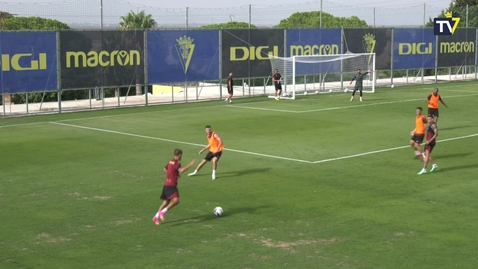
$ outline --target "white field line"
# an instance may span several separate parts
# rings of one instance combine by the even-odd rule
[[[53,124],[69,127],[89,130],[102,132],[121,135],[133,137],[140,138],[155,140],[174,143],[200,147],[204,147],[206,145],[175,140],[162,138],[147,136],[134,134],[116,131],[104,129],[89,127],[82,126],[57,122],[49,122]],[[278,156],[258,153],[240,150],[226,148],[223,150],[257,156],[272,158],[297,162],[308,163],[313,163],[309,161],[298,159]]]
[[[371,106],[387,104],[392,104],[404,102],[409,102],[416,101],[425,100],[425,98],[418,99],[412,99],[397,101],[386,102],[370,103],[360,105],[348,106],[335,107],[301,111],[288,110],[274,109],[263,108],[257,107],[251,107],[232,104],[233,105],[217,106],[210,106],[187,108],[182,108],[152,111],[132,113],[120,114],[104,116],[82,117],[84,118],[67,119],[55,121],[59,123],[62,122],[78,121],[85,120],[118,117],[131,116],[154,113],[173,112],[181,110],[193,110],[215,108],[221,108],[225,107],[230,108],[240,108],[258,110],[292,113],[298,114],[303,113],[318,112],[323,111],[344,109]],[[35,123],[18,124],[6,125],[0,126],[0,128],[16,127],[32,125],[47,124],[53,122],[37,122]],[[477,96],[478,93],[475,94],[447,96],[446,99],[451,98],[457,98],[464,97]],[[271,102],[269,101],[259,101],[255,103]]]
[[[272,109],[266,108],[253,107],[238,105],[231,105],[227,107],[234,108],[240,108],[258,110],[291,113],[307,113],[325,111],[333,110],[348,109],[353,108],[364,107],[380,105],[386,105],[407,102],[412,102],[419,101],[423,100],[425,104],[426,98],[422,98],[418,99],[412,99],[395,101],[383,102],[371,103],[349,106],[345,106],[325,108],[310,110],[297,111],[293,110]],[[474,94],[462,95],[447,96],[445,100],[449,98],[456,98],[465,97],[478,96],[478,92]]]
[[[399,147],[390,148],[386,149],[378,150],[362,153],[351,155],[333,158],[315,161],[311,162],[314,164],[322,163],[340,160],[353,158],[358,157],[375,154],[385,152],[408,148],[412,148],[409,146],[401,146]],[[457,140],[469,138],[478,136],[478,132],[477,134],[475,134],[444,139],[436,142],[438,143]]]
[[[225,151],[229,151],[233,152],[240,153],[257,156],[284,160],[304,163],[315,164],[347,159],[369,155],[397,150],[402,149],[408,148],[411,146],[401,146],[385,149],[372,151],[368,152],[333,158],[326,159],[315,161],[310,161],[293,158],[272,155],[259,153],[240,150],[226,148]],[[195,146],[200,147],[204,147],[204,145],[182,141],[141,135],[134,134],[110,130],[90,127],[69,124],[56,122],[49,122],[53,124],[74,128],[83,129],[121,135],[133,137],[140,138],[155,140],[174,143]],[[477,134],[475,134],[444,139],[436,142],[438,143],[457,140],[469,138],[478,136],[478,132]]]

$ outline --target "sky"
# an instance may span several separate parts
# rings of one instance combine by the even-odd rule
[[[152,14],[154,19],[161,25],[201,25],[231,21],[241,21],[248,22],[251,18],[251,23],[260,26],[272,26],[296,12],[314,11],[320,10],[321,0],[307,1],[303,0],[197,0],[160,1],[141,0],[0,0],[0,10],[23,16],[39,16],[57,19],[68,24],[86,22],[95,25],[100,24],[100,2],[103,1],[103,21],[105,25],[117,25],[119,18],[131,10],[140,11],[144,9],[146,13]],[[437,0],[433,1],[413,0],[322,0],[322,10],[335,16],[344,17],[356,16],[366,21],[369,25],[384,26],[403,26],[422,25],[424,21],[437,16],[441,11],[449,6],[452,0]],[[249,5],[251,5],[251,13],[249,13]]]

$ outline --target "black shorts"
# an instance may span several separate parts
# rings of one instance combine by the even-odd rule
[[[363,86],[361,85],[355,85],[355,88],[353,88],[357,91],[358,90],[362,91],[363,90]]]
[[[227,92],[228,90],[228,94],[233,94],[233,89],[232,88],[228,88]]]
[[[428,150],[429,154],[431,153],[435,146],[435,144],[427,144],[425,148],[425,150]]]
[[[177,187],[175,186],[163,186],[162,194],[161,194],[160,198],[163,200],[169,200],[175,198],[179,198],[179,192]]]
[[[428,116],[431,117],[439,117],[439,114],[438,109],[430,108],[428,108]]]
[[[411,138],[411,140],[419,144],[421,144],[422,143],[424,138],[424,134],[414,134]]]
[[[220,151],[216,153],[208,152],[208,153],[204,159],[208,161],[211,161],[215,156],[219,161],[220,156],[221,158],[222,152],[223,151]]]
[[[281,83],[275,83],[275,90],[282,90],[282,88]]]

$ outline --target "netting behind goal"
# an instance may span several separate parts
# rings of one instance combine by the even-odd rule
[[[371,70],[375,70],[375,53],[362,53],[364,54],[346,53],[348,54],[324,55],[315,55],[284,57],[275,57],[271,58],[272,73],[276,68],[283,77],[283,89],[286,88],[284,96],[289,96],[294,99],[296,94],[345,91],[354,89],[355,81],[352,85],[348,85],[359,69],[363,73]],[[375,73],[368,73],[363,80],[363,92],[375,92]]]

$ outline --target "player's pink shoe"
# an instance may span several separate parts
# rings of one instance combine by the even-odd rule
[[[165,219],[165,213],[161,212],[160,211],[159,216],[161,221],[163,222]]]
[[[160,223],[159,219],[155,216],[154,218],[153,216],[153,220],[152,218],[153,222],[155,222],[156,225],[160,225]]]

